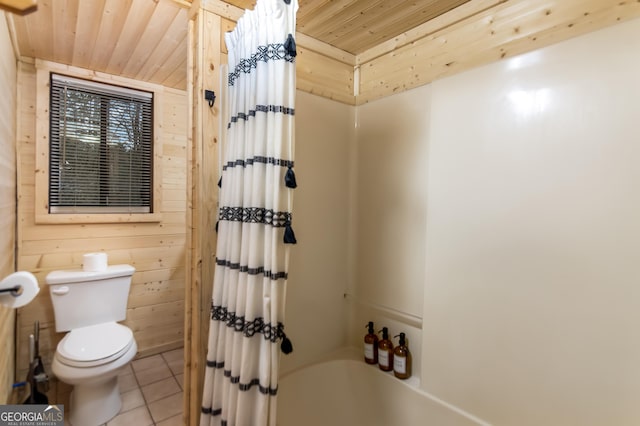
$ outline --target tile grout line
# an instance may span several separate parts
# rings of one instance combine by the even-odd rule
[[[144,406],[152,422],[150,426],[155,426],[158,424],[153,417],[149,405],[152,402],[148,402],[146,397],[143,391],[135,369],[133,367],[131,363],[130,368],[137,387],[131,390],[137,389],[140,393],[144,402]],[[164,365],[169,371],[172,375],[170,377],[174,379],[180,390],[178,392],[168,395],[162,398],[167,398],[174,395],[184,392],[183,388],[177,378],[177,375],[169,365],[169,363],[164,355],[169,351],[158,354],[162,360]],[[175,414],[171,415],[165,419],[158,420],[161,422],[169,419],[177,415],[182,415],[182,412]],[[135,407],[120,413],[113,419],[123,414],[132,410],[141,407]],[[152,384],[167,379],[162,379],[148,383],[144,386],[148,386]],[[153,357],[152,355],[147,358]]]
[[[136,373],[135,369],[133,368],[133,364],[131,364],[131,370],[134,377],[134,379],[137,385],[137,388],[141,395],[144,402],[144,406],[150,419],[152,420],[152,424],[148,426],[156,426],[156,424],[150,411],[148,403],[144,394],[142,391],[142,386],[141,386]],[[119,415],[123,413],[119,413],[118,415]]]

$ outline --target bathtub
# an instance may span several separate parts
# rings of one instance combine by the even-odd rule
[[[487,425],[487,424],[435,398],[413,386],[395,378],[392,373],[386,373],[362,361],[351,359],[340,359],[315,364],[285,375],[279,380],[277,422],[277,426],[393,426],[397,425],[412,426],[417,425],[450,426]]]

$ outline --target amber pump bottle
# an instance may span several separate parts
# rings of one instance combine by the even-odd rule
[[[399,345],[395,347],[394,351],[393,364],[394,373],[395,377],[402,379],[406,379],[411,376],[412,358],[406,342],[405,333],[401,333],[394,337],[399,337]]]
[[[388,327],[384,327],[380,332],[382,332],[382,339],[378,343],[378,364],[380,369],[384,371],[391,371],[393,368],[393,352],[394,350],[392,342],[389,340],[388,331]]]
[[[378,364],[378,338],[374,331],[374,323],[370,321],[366,327],[369,333],[364,336],[364,354],[365,362],[369,364]]]

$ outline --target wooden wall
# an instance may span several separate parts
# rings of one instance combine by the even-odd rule
[[[462,5],[394,38],[356,55],[346,52],[298,32],[296,38],[298,47],[297,70],[297,89],[351,105],[358,105],[427,84],[437,79],[530,51],[629,19],[640,16],[640,1],[594,0],[472,0]],[[201,0],[203,8],[234,23],[242,15],[243,10],[220,0]]]
[[[15,262],[16,190],[15,191],[16,175],[15,125],[16,113],[16,61],[8,30],[4,12],[0,11],[0,92],[4,94],[0,98],[0,166],[0,280],[14,271]],[[14,340],[15,310],[0,306],[0,341],[2,345],[0,352],[0,404],[5,404],[9,402],[11,387],[14,380],[14,359],[15,345]]]
[[[354,67],[356,63],[356,56],[298,32],[296,36],[297,53],[296,66],[297,89],[343,103],[355,105],[354,91]],[[245,10],[219,0],[201,0],[201,7],[208,12],[223,17],[221,32],[232,30],[236,22],[243,14]],[[223,36],[221,50],[226,53]]]
[[[200,9],[189,24],[189,65],[188,72],[190,104],[189,125],[190,132],[189,161],[189,220],[190,230],[188,272],[191,291],[187,293],[185,321],[187,332],[185,344],[185,364],[189,373],[184,377],[185,399],[184,417],[188,424],[197,424],[200,411],[207,349],[212,287],[215,264],[216,240],[215,226],[217,219],[218,189],[217,185],[219,174],[218,155],[220,106],[222,97],[220,88],[221,42],[220,38],[223,25],[221,17]],[[203,97],[204,90],[212,90],[218,98],[212,108]]]
[[[537,49],[625,20],[640,16],[640,1],[596,0],[564,0],[560,1],[540,0],[473,0],[461,6],[393,39],[367,51],[357,57],[360,83],[356,95],[358,105],[429,83],[437,79],[452,75],[466,70]]]
[[[326,98],[350,105],[355,105],[354,86],[354,74],[355,56],[298,33],[297,38],[296,77],[297,89]]]
[[[36,223],[36,208],[47,201],[36,197],[35,182],[38,171],[36,167],[36,124],[43,121],[37,114],[37,90],[48,90],[37,84],[36,64],[22,61],[18,71],[18,126],[17,130],[18,158],[18,269],[31,271],[39,280],[42,290],[33,302],[18,310],[17,325],[18,349],[18,374],[23,374],[27,364],[28,336],[32,331],[34,321],[39,320],[41,327],[41,350],[46,365],[50,362],[57,343],[64,334],[55,332],[53,312],[45,277],[51,270],[80,268],[83,253],[101,251],[108,253],[110,264],[127,263],[136,267],[129,298],[126,324],[133,330],[141,356],[183,346],[184,328],[185,261],[186,241],[187,147],[187,97],[184,91],[156,86],[156,120],[160,120],[160,130],[155,136],[161,138],[155,154],[162,171],[159,177],[161,198],[159,220],[154,222],[84,223]],[[47,65],[61,71],[89,77],[95,73],[51,63]],[[113,82],[138,88],[142,83],[113,77]],[[99,75],[107,80],[109,75]]]

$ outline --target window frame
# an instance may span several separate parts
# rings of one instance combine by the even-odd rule
[[[161,206],[162,150],[161,138],[162,118],[162,86],[77,68],[40,60],[36,60],[36,120],[35,203],[35,223],[100,223],[157,222],[162,221]],[[96,207],[96,213],[81,212],[69,213],[50,213],[49,208],[49,193],[50,141],[49,137],[50,125],[50,78],[51,73],[88,80],[98,83],[104,83],[153,93],[153,113],[152,166],[152,201],[151,212],[147,213],[131,212],[109,212],[109,207]]]

